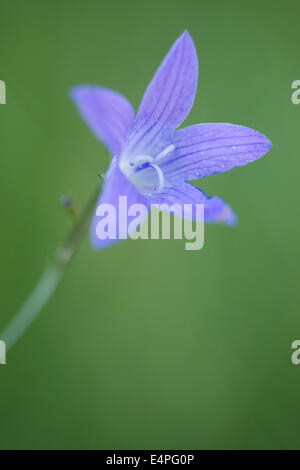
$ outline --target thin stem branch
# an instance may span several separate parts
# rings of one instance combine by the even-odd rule
[[[60,282],[64,273],[79,245],[88,226],[99,195],[99,185],[84,210],[80,218],[63,243],[57,249],[52,260],[42,275],[39,281],[29,296],[20,309],[12,319],[0,336],[5,342],[7,350],[13,347],[31,325],[47,303],[53,294]]]

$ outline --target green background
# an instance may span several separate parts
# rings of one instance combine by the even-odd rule
[[[101,253],[93,252],[86,237],[57,291],[32,328],[8,355],[6,366],[0,366],[0,448],[141,449],[300,448],[300,368],[291,363],[291,342],[300,338],[299,235],[300,108],[291,103],[291,83],[300,78],[299,55],[299,1],[236,1],[164,0],[154,1],[0,0],[0,78],[7,83],[7,105],[0,105],[0,185],[1,219],[0,244],[1,272],[0,330],[7,324],[34,286],[60,240],[65,236],[70,224],[58,202],[62,194],[71,195],[79,211],[93,193],[98,173],[106,167],[107,153],[79,117],[68,97],[68,87],[83,83],[104,85],[122,92],[137,107],[147,83],[175,39],[186,29],[192,34],[199,54],[200,76],[196,103],[185,124],[201,122],[230,122],[253,127],[268,136],[274,144],[270,154],[254,164],[199,182],[206,192],[224,197],[238,212],[240,223],[236,228],[206,226],[205,247],[201,252],[184,251],[184,241],[127,241]]]

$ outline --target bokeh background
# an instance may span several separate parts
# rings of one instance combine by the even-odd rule
[[[218,194],[236,209],[240,220],[238,227],[207,226],[205,246],[201,252],[185,252],[183,241],[128,241],[101,253],[92,251],[87,235],[57,291],[32,328],[8,355],[6,366],[0,366],[0,447],[4,449],[165,449],[277,449],[300,448],[299,425],[300,366],[291,365],[291,342],[300,338],[299,237],[300,108],[291,103],[291,82],[300,78],[299,52],[300,36],[299,20],[300,6],[297,0],[206,1],[194,0],[110,0],[46,0],[1,0],[0,31],[0,78],[7,83],[7,105],[0,105],[0,190],[1,212],[0,249],[0,331],[7,324],[34,286],[55,249],[71,226],[58,202],[63,194],[71,195],[79,212],[94,191],[98,173],[106,168],[108,153],[80,119],[68,96],[68,88],[82,82],[103,85],[121,91],[137,107],[146,86],[171,44],[186,28],[192,34],[199,54],[200,76],[196,103],[185,124],[201,122],[229,122],[250,126],[266,134],[275,145],[266,157],[248,166],[198,182],[209,195]]]

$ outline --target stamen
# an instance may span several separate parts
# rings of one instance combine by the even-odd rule
[[[130,166],[135,167],[135,169],[140,168],[138,167],[148,163],[149,164],[151,164],[153,161],[154,160],[153,157],[146,155],[140,155],[136,157],[135,158],[134,162],[132,162],[131,161]]]
[[[174,145],[170,145],[167,147],[155,157],[155,161],[158,161],[165,157],[165,156],[171,152],[175,149],[175,146]]]
[[[151,164],[150,166],[156,170],[158,175],[159,180],[159,184],[157,190],[156,188],[156,192],[161,192],[164,187],[164,176],[163,172],[159,166],[155,164]]]
[[[155,158],[151,156],[147,155],[139,155],[135,157],[134,161],[122,165],[122,159],[120,165],[120,169],[134,185],[142,190],[146,190],[151,188],[153,192],[154,191],[160,193],[164,189],[165,181],[164,174],[159,165],[155,164],[158,158],[159,160],[165,156],[175,148],[172,144],[166,148]],[[154,182],[149,182],[149,175],[145,174],[144,171],[146,172],[147,168],[152,168],[156,171],[158,179],[158,185],[154,184]],[[151,196],[152,192],[146,192],[145,195],[147,196]],[[150,175],[150,181],[154,177]]]

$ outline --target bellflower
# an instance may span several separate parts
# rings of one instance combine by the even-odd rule
[[[271,147],[270,141],[263,135],[252,129],[234,124],[218,123],[199,124],[176,130],[189,114],[194,102],[198,78],[198,62],[194,42],[186,30],[176,41],[155,74],[144,95],[136,117],[132,106],[125,97],[114,91],[100,87],[82,85],[72,89],[71,95],[81,115],[95,134],[109,149],[113,157],[105,179],[103,190],[99,199],[99,204],[107,203],[118,207],[119,196],[127,196],[128,204],[139,203],[146,205],[150,209],[151,204],[204,204],[205,222],[216,222],[232,225],[236,222],[236,216],[232,209],[219,197],[207,197],[204,192],[187,181],[225,172],[239,166],[245,165],[263,156]],[[104,248],[113,242],[112,240],[98,240],[95,228],[99,218],[95,215],[92,224],[91,235],[93,246],[98,249]]]

